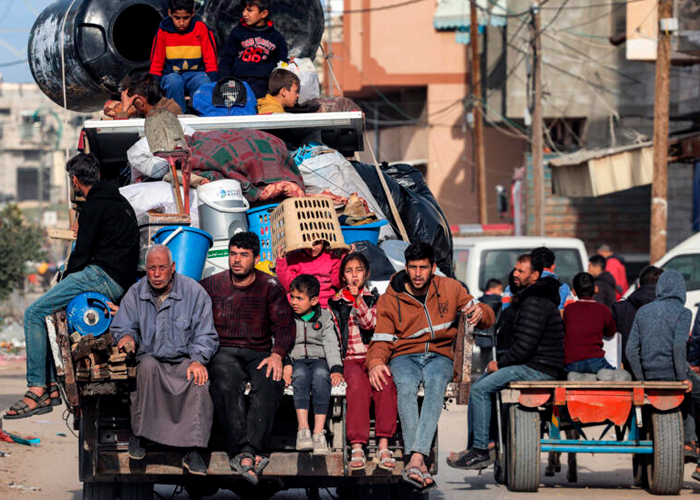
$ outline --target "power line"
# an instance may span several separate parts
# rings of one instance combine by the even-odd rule
[[[567,8],[567,10],[575,10],[595,8],[604,7],[612,7],[625,5],[637,2],[646,1],[648,0],[624,0],[626,1],[603,3],[597,4],[577,5],[573,5]],[[545,9],[552,10],[557,9],[557,7],[540,7],[541,9]]]
[[[405,6],[426,1],[424,0],[406,0],[406,1],[384,6],[374,7],[362,9],[358,9],[344,10],[343,14],[363,13],[377,11],[388,10]]]

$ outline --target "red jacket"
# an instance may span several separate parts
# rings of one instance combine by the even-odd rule
[[[280,282],[288,292],[293,279],[302,274],[307,274],[312,275],[317,278],[320,284],[319,304],[326,309],[329,299],[335,295],[335,291],[331,287],[340,288],[340,264],[342,259],[333,253],[324,251],[319,256],[314,259],[303,251],[298,251],[290,254],[288,258],[278,258],[276,261],[276,272]]]
[[[188,71],[206,71],[214,82],[218,79],[217,50],[213,35],[205,23],[196,17],[193,18],[188,29],[182,33],[177,31],[170,17],[167,17],[160,25],[153,42],[151,53],[151,64],[149,73],[158,76],[175,72],[180,73]]]
[[[626,275],[626,270],[624,264],[614,256],[606,258],[606,271],[610,272],[614,278],[617,286],[616,293],[616,297],[618,300],[622,297],[629,287],[628,281]]]

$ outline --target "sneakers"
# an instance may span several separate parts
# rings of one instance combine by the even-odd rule
[[[452,462],[448,461],[449,465],[455,468],[467,470],[480,470],[486,468],[495,462],[489,450],[481,450],[473,448],[463,456]]]
[[[313,453],[316,454],[323,455],[328,454],[329,451],[327,441],[325,437],[325,430],[320,433],[315,433],[312,435],[313,449]]]
[[[190,474],[197,475],[207,475],[207,467],[200,453],[194,450],[190,450],[185,456],[182,461],[183,468],[187,470]]]
[[[128,454],[131,459],[136,460],[140,460],[145,457],[146,451],[141,442],[141,439],[137,436],[132,435],[129,440],[128,447]]]
[[[312,439],[311,432],[309,428],[301,429],[297,432],[296,445],[296,451],[310,451],[314,449],[314,445]]]

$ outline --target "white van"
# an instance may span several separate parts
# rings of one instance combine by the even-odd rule
[[[465,283],[472,295],[478,298],[484,293],[486,282],[492,278],[499,279],[506,286],[508,282],[508,275],[515,265],[518,256],[539,247],[544,246],[551,249],[555,255],[555,272],[560,280],[572,286],[573,276],[587,269],[588,257],[583,241],[576,238],[499,236],[497,237],[458,237],[453,239],[455,278]]]
[[[685,306],[692,311],[694,317],[697,312],[700,301],[700,232],[690,237],[669,251],[661,258],[654,265],[664,270],[673,269],[679,272],[683,275],[686,285],[686,301]],[[638,284],[635,282],[624,296],[626,297],[636,290]]]

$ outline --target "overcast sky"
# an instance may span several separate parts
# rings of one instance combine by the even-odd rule
[[[0,72],[4,81],[13,82],[29,82],[33,81],[27,61],[27,44],[30,30],[39,13],[53,1],[49,0],[0,0]]]

